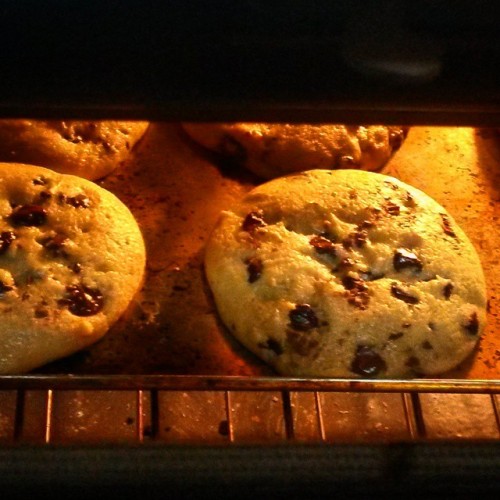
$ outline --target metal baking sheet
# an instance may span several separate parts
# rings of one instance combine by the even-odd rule
[[[148,252],[147,276],[144,287],[125,315],[99,343],[70,357],[50,364],[33,373],[42,375],[49,374],[130,374],[274,376],[274,372],[234,341],[219,322],[204,276],[202,266],[204,245],[220,211],[230,206],[246,192],[261,181],[247,172],[228,169],[207,152],[190,141],[176,123],[153,123],[129,161],[100,183],[128,205],[142,229]],[[402,147],[382,171],[422,189],[447,208],[470,237],[480,255],[487,280],[489,301],[488,325],[476,353],[461,366],[442,378],[477,379],[500,379],[500,321],[499,317],[500,253],[496,251],[500,238],[497,227],[500,211],[500,139],[494,129],[427,127],[413,127]]]

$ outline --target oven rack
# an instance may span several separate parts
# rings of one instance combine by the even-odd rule
[[[136,376],[74,376],[32,375],[0,377],[0,487],[3,498],[80,498],[117,496],[164,499],[167,491],[172,498],[235,498],[235,491],[240,499],[386,498],[397,495],[406,498],[471,498],[473,494],[498,494],[500,487],[500,381],[488,380],[358,380],[251,377],[158,375]]]
[[[255,377],[156,375],[58,376],[52,375],[0,376],[0,443],[10,444],[65,445],[97,443],[124,444],[166,443],[171,444],[221,444],[333,443],[416,442],[449,439],[454,441],[481,440],[500,441],[500,380],[411,380],[306,379],[277,377]]]

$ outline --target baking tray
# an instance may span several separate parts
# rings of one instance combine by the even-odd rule
[[[480,255],[488,286],[488,324],[477,350],[466,362],[438,379],[413,381],[390,381],[314,379],[299,379],[280,377],[234,340],[219,321],[203,272],[203,253],[205,244],[221,210],[228,208],[249,190],[262,181],[251,174],[220,163],[217,158],[192,142],[177,123],[152,123],[131,159],[99,184],[114,193],[130,208],[141,228],[146,242],[148,261],[144,286],[126,313],[100,342],[69,357],[47,365],[27,375],[0,377],[0,387],[35,387],[130,388],[231,388],[315,390],[320,389],[405,391],[409,390],[470,392],[490,392],[499,389],[500,369],[499,311],[500,257],[496,250],[500,239],[497,228],[500,211],[500,141],[495,129],[436,127],[412,127],[402,147],[381,171],[399,178],[426,192],[448,209],[469,236]]]

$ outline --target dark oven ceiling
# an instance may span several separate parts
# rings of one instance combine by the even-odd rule
[[[136,117],[161,120],[234,120],[376,122],[437,124],[500,125],[500,3],[486,0],[338,1],[296,1],[278,2],[238,0],[148,2],[133,0],[63,3],[53,0],[34,2],[11,0],[2,3],[0,22],[2,45],[0,92],[0,115],[40,117]]]

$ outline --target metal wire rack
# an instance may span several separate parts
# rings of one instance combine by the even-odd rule
[[[188,376],[35,376],[4,377],[0,378],[0,442],[11,444],[53,444],[126,443],[221,444],[332,443],[384,443],[448,439],[455,440],[500,440],[500,381],[424,380],[415,381],[391,380],[293,379],[289,378]]]

